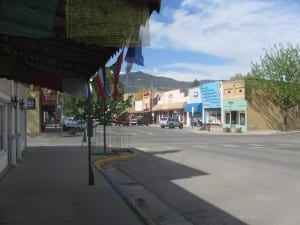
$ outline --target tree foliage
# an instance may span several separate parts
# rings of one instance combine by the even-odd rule
[[[251,75],[252,85],[264,91],[263,92],[265,97],[276,105],[280,107],[284,113],[284,121],[287,130],[287,113],[290,108],[297,106],[300,102],[300,51],[299,46],[294,46],[290,44],[285,45],[274,45],[270,50],[266,51],[265,56],[260,58],[260,63],[253,63]]]
[[[260,82],[256,84],[265,89],[265,93],[268,98],[277,105],[284,109],[288,109],[297,105],[300,101],[300,50],[298,46],[294,47],[290,44],[285,47],[282,45],[276,45],[262,57],[260,63],[252,64],[252,75],[254,79]]]
[[[94,87],[93,90],[93,98],[89,103],[89,99],[85,97],[76,97],[72,96],[64,95],[64,111],[65,115],[72,116],[76,119],[80,119],[87,120],[89,113],[89,109],[92,116],[99,124],[104,125],[110,125],[113,121],[113,117],[125,117],[127,113],[127,109],[131,106],[131,102],[132,96],[124,100],[123,95],[124,97],[124,84],[120,81],[118,85],[119,95],[115,101],[110,95],[106,97],[105,102],[98,94]],[[107,81],[110,87],[110,90],[113,90],[113,75],[107,69]]]
[[[199,87],[200,83],[201,82],[197,79],[195,79],[191,84],[191,88],[195,87]]]

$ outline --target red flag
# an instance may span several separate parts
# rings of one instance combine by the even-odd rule
[[[119,95],[118,88],[119,77],[120,73],[123,60],[123,49],[117,59],[116,63],[112,66],[112,68],[114,72],[114,88],[113,93],[112,95],[114,100],[116,100]]]
[[[100,95],[103,100],[105,100],[106,99],[106,95],[104,87],[104,82],[102,74],[102,68],[100,68],[99,71],[96,72],[95,80],[99,95]]]

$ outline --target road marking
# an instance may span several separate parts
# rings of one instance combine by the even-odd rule
[[[258,144],[250,144],[248,145],[252,148],[262,148],[266,147],[266,145]]]
[[[223,147],[230,147],[231,149],[231,147],[235,148],[236,147],[240,147],[238,145],[224,144]]]

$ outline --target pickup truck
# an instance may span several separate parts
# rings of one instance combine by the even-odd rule
[[[162,117],[160,120],[160,124],[161,128],[170,127],[168,128],[173,128],[177,127],[181,129],[183,129],[183,123],[181,122],[177,119],[176,118]]]

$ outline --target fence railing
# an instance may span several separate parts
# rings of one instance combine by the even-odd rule
[[[133,146],[134,141],[134,137],[131,135],[125,133],[117,132],[107,127],[106,134],[106,152],[108,153],[113,151],[114,150],[118,150],[132,148]],[[92,152],[95,153],[103,153],[104,151],[104,139],[103,128],[102,126],[98,126],[95,130],[94,128],[93,137],[91,138],[92,146]]]

